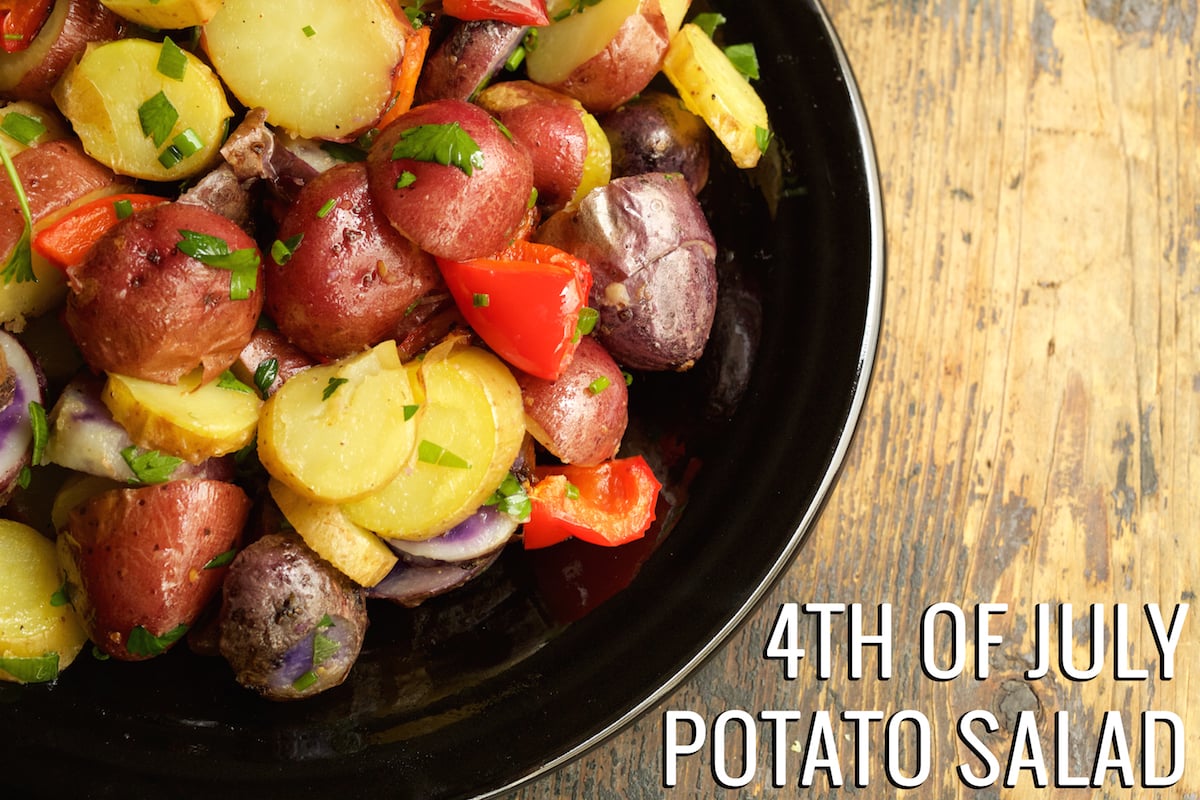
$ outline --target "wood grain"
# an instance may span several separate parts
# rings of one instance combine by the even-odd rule
[[[888,260],[885,319],[873,383],[847,467],[801,558],[744,628],[686,684],[637,723],[577,762],[510,795],[511,799],[647,797],[1194,797],[1200,790],[1200,613],[1185,620],[1172,679],[1166,679],[1142,606],[1192,602],[1200,573],[1200,189],[1200,50],[1194,1],[1090,0],[1075,3],[1020,0],[839,0],[827,6],[854,69],[873,128],[885,200]],[[1032,711],[1053,770],[1055,712],[1069,714],[1068,775],[1090,775],[1105,711],[1120,711],[1136,759],[1139,712],[1158,708],[1180,715],[1188,760],[1181,779],[1168,790],[1122,788],[1113,769],[1099,790],[1035,787],[1026,769],[1016,790],[972,792],[953,770],[961,761],[983,770],[955,733],[959,717],[977,708],[994,714],[1001,729],[981,738],[1003,758],[1024,710]],[[678,788],[663,789],[663,713],[669,709],[693,710],[710,722],[725,710],[793,709],[806,717],[789,732],[788,788],[771,785],[771,739],[760,724],[755,780],[738,790],[717,787],[711,750],[681,761]],[[870,632],[878,604],[892,604],[893,675],[881,681],[875,651],[867,649],[865,678],[850,680],[844,621],[832,625],[833,676],[820,681],[807,659],[796,682],[784,680],[779,663],[761,658],[778,606],[787,603],[862,603]],[[987,679],[931,680],[918,662],[921,613],[937,603],[1006,603],[1008,611],[990,618],[1003,643],[991,649]],[[920,789],[903,792],[885,780],[882,723],[871,730],[870,787],[852,790],[856,765],[840,713],[854,709],[923,712],[931,725],[931,773]],[[1104,669],[1092,680],[1069,681],[1058,669],[1033,680],[1035,607],[1037,603],[1073,603],[1070,660],[1081,667],[1090,663],[1088,604],[1104,604]],[[834,715],[846,788],[834,789],[819,775],[812,790],[797,789],[809,716],[820,710]],[[1117,603],[1129,608],[1127,665],[1150,671],[1145,681],[1116,676],[1112,641]],[[815,615],[803,615],[800,640],[811,648],[818,638]],[[935,630],[936,652],[949,659],[948,625]],[[906,769],[918,764],[911,736],[898,754]]]

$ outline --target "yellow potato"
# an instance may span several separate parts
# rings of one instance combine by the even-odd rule
[[[206,53],[231,92],[246,106],[267,108],[269,123],[303,137],[340,140],[352,138],[375,123],[392,97],[393,74],[404,53],[405,30],[388,0],[357,0],[353,3],[324,0],[225,0],[222,8],[204,28],[202,42]]]
[[[262,464],[272,476],[302,495],[323,502],[339,502],[360,497],[383,486],[399,472],[415,446],[416,424],[410,419],[414,398],[410,375],[401,362],[394,341],[388,340],[365,352],[327,365],[313,366],[289,379],[265,403],[259,428],[258,454]]]
[[[389,573],[398,560],[397,556],[379,537],[348,520],[338,505],[320,502],[304,497],[273,478],[269,483],[269,491],[283,515],[311,549],[356,583],[366,587],[374,586]]]
[[[417,540],[427,539],[449,529],[471,515],[502,481],[515,460],[524,437],[524,408],[518,383],[503,362],[489,352],[452,339],[432,349],[420,363],[418,375],[423,385],[424,399],[415,418],[417,445],[410,459],[394,480],[375,492],[343,506],[348,519],[384,537]]]
[[[674,86],[688,109],[702,118],[730,153],[736,165],[746,169],[755,166],[760,158],[769,126],[768,115],[764,104],[756,91],[705,32],[693,23],[686,23],[672,39],[663,66],[663,72]]]
[[[0,603],[0,680],[23,682],[39,682],[53,679],[72,662],[87,640],[81,621],[63,594],[64,580],[53,542],[31,527],[9,520],[0,520]]]
[[[253,440],[258,423],[262,400],[248,387],[228,388],[231,384],[221,379],[200,385],[200,373],[198,369],[174,386],[112,373],[108,375],[102,397],[115,421],[126,429],[134,443],[140,448],[176,456],[192,463],[199,463],[208,458],[236,452]]]
[[[135,23],[149,28],[173,30],[206,24],[222,5],[222,0],[101,0],[103,5],[122,17]]]
[[[586,112],[581,116],[587,136],[587,150],[584,162],[582,178],[571,200],[570,206],[575,206],[592,190],[609,182],[612,168],[612,151],[606,133],[592,114]]]
[[[53,91],[55,101],[76,132],[89,155],[121,174],[154,181],[174,181],[197,175],[215,163],[232,113],[221,83],[206,64],[189,52],[144,39],[130,38],[89,46],[80,59],[69,68]],[[184,61],[180,76],[165,74],[160,68],[160,58],[165,47]]]

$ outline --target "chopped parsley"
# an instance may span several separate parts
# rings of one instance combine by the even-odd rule
[[[723,51],[732,64],[742,75],[751,80],[756,80],[760,77],[758,61],[755,48],[751,42],[727,46]]]
[[[50,602],[51,607],[60,607],[70,604],[70,597],[69,584],[65,582],[51,595]]]
[[[218,377],[217,386],[223,389],[244,393],[253,394],[254,390],[236,377],[230,370],[226,370]]]
[[[442,124],[429,124],[419,125],[401,132],[400,139],[393,145],[392,160],[409,159],[456,167],[469,177],[475,169],[484,167],[484,155],[475,141],[457,122]]]
[[[27,195],[6,147],[0,144],[0,156],[9,180],[13,187],[22,215],[24,224],[22,232],[0,275],[6,283],[38,282],[33,270],[31,242],[32,238],[32,218]]]
[[[415,404],[407,404],[403,406],[403,417],[404,421],[410,421],[419,409],[419,405]]]
[[[182,463],[182,459],[175,456],[167,455],[155,450],[140,452],[136,445],[130,445],[119,451],[122,457],[132,472],[136,482],[144,484],[157,484],[167,482]]]
[[[509,472],[499,486],[484,503],[484,505],[495,506],[501,511],[521,522],[528,521],[531,512],[532,504],[524,485],[513,473]]]
[[[182,637],[188,631],[188,624],[181,623],[174,628],[161,635],[152,634],[144,627],[140,625],[133,627],[130,631],[126,645],[126,649],[130,654],[140,656],[156,656],[161,654]]]
[[[138,111],[139,120],[143,134],[152,140],[156,146],[162,146],[167,140],[179,117],[178,111],[161,90],[140,105]]]
[[[322,393],[322,401],[327,400],[343,385],[349,382],[349,378],[339,377],[330,377]]]
[[[279,363],[277,358],[272,357],[260,362],[256,368],[253,379],[256,387],[263,397],[267,396],[270,388],[274,383],[278,376],[279,368]]]
[[[416,182],[416,178],[415,174],[407,170],[403,170],[397,180],[395,186],[396,189],[401,189],[406,188],[412,185]]]
[[[755,130],[756,143],[761,153],[766,153],[772,138],[772,132],[767,129],[756,125]]]
[[[210,267],[229,270],[231,274],[230,298],[234,300],[245,300],[255,289],[260,258],[256,249],[252,247],[231,251],[227,242],[218,237],[187,230],[179,230],[181,239],[176,246],[179,251]]]

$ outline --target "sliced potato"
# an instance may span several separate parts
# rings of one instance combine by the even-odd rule
[[[205,63],[188,52],[149,40],[130,38],[90,46],[54,88],[54,99],[92,157],[112,168],[117,173],[154,181],[173,181],[194,176],[211,166],[219,156],[219,149],[232,113],[221,83]],[[166,60],[183,64],[178,78],[160,71],[160,57],[165,47],[175,56]]]
[[[254,391],[243,385],[217,380],[201,385],[198,369],[176,384],[164,384],[113,373],[108,374],[102,398],[115,420],[124,427],[137,447],[176,456],[194,464],[209,458],[235,452],[253,441],[262,401]]]
[[[582,116],[583,125],[587,134],[587,148],[581,181],[569,204],[576,205],[592,190],[609,182],[612,170],[612,151],[607,135],[595,117],[586,111]]]
[[[668,33],[671,36],[678,32],[689,9],[691,4],[691,0],[659,0],[659,4],[663,15],[666,21]]]
[[[376,122],[392,97],[393,75],[403,56],[406,29],[387,0],[358,0],[352,3],[338,3],[325,0],[225,0],[221,9],[203,29],[203,47],[225,83],[244,105],[268,109],[268,123],[303,137],[340,140],[350,139]]]
[[[174,30],[206,24],[222,5],[222,0],[101,0],[102,4],[125,19],[149,28]]]
[[[514,462],[524,437],[524,409],[519,387],[508,367],[491,353],[453,338],[432,349],[420,363],[418,374],[425,395],[416,418],[417,447],[395,479],[377,491],[343,506],[347,517],[359,525],[384,537],[420,540],[442,533],[470,516],[499,485]]]
[[[642,7],[642,0],[601,0],[538,30],[537,45],[526,55],[526,66],[530,80],[543,85],[554,85],[566,80],[574,69],[603,51],[614,38],[625,21]]]
[[[0,106],[0,144],[6,148],[11,157],[27,149],[47,142],[65,138],[69,132],[59,116],[43,107],[29,101],[13,101]],[[22,136],[19,140],[7,134],[8,130],[18,131],[28,125],[30,120],[37,124],[27,129],[33,138]],[[6,119],[11,115],[15,115],[12,120]]]
[[[664,73],[679,93],[686,107],[702,118],[730,153],[736,165],[742,168],[753,168],[760,158],[769,126],[768,115],[764,104],[756,91],[705,32],[693,23],[686,23],[672,39],[663,66]]]
[[[73,661],[87,640],[80,617],[59,592],[65,585],[53,542],[31,527],[8,520],[0,520],[0,614],[0,680],[28,683],[52,680]]]
[[[398,557],[379,537],[350,521],[338,505],[311,500],[294,491],[276,479],[271,479],[268,486],[270,493],[284,516],[311,549],[360,586],[372,587],[387,575],[398,561]]]
[[[414,405],[413,390],[407,369],[401,364],[394,340],[387,340],[370,350],[330,364],[310,367],[289,379],[266,401],[259,430],[258,454],[263,465],[272,476],[308,498],[324,502],[339,502],[360,497],[381,487],[394,478],[408,460],[415,444],[416,426],[405,409]]]

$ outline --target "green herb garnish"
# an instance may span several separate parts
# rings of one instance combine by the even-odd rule
[[[130,631],[126,645],[127,651],[133,655],[152,657],[163,653],[186,633],[189,625],[182,623],[161,635],[154,635],[141,625],[136,626]]]
[[[472,299],[472,303],[474,307],[479,308],[488,307],[490,304],[490,296],[486,293],[474,293]]]
[[[32,451],[30,464],[37,466],[42,463],[49,435],[48,422],[46,412],[42,404],[36,401],[30,401],[28,405],[28,412],[32,430]]]
[[[250,394],[254,393],[254,390],[236,377],[230,370],[226,370],[218,377],[217,386],[223,389]]]
[[[403,170],[397,180],[395,186],[396,189],[401,189],[406,188],[412,185],[416,182],[416,178],[415,174],[407,170]]]
[[[330,198],[321,206],[316,215],[318,219],[324,219],[333,209],[337,203],[337,198]]]
[[[118,199],[113,204],[113,210],[118,220],[122,220],[127,218],[132,215],[134,209],[131,201],[127,199]]]
[[[410,421],[419,409],[419,405],[415,404],[407,404],[403,406],[403,417],[404,421]]]
[[[260,258],[256,248],[244,248],[231,251],[227,242],[218,237],[187,230],[180,230],[181,241],[176,244],[178,250],[210,267],[229,270],[231,274],[230,298],[234,300],[245,300],[255,289]]]
[[[301,30],[306,37],[310,38],[316,35],[315,29],[310,25],[305,25]]]
[[[265,398],[268,394],[270,388],[278,377],[279,367],[278,359],[273,357],[260,362],[256,368],[253,379],[256,387],[261,395]]]
[[[162,146],[166,141],[179,118],[179,112],[161,90],[139,106],[138,115],[143,134],[151,139],[156,146]]]
[[[144,484],[157,484],[167,482],[179,466],[183,463],[182,459],[175,456],[163,454],[156,450],[140,452],[136,445],[130,445],[120,451],[121,456],[132,472],[136,482]]]
[[[299,233],[282,240],[275,240],[271,248],[271,255],[276,264],[280,266],[286,265],[302,242],[303,237],[303,233]]]
[[[341,385],[348,383],[349,379],[342,377],[330,377],[322,393],[322,400],[328,400]]]
[[[758,61],[755,48],[751,42],[727,46],[723,51],[732,64],[742,75],[751,80],[756,80],[760,77]]]
[[[432,465],[460,469],[467,469],[471,467],[470,463],[460,456],[435,443],[423,439],[418,445],[418,461]]]
[[[719,13],[711,12],[713,13],[701,13],[696,15],[692,20],[709,38],[712,38],[717,27],[722,25],[728,20],[725,16]]]
[[[49,652],[41,656],[31,657],[0,657],[0,669],[16,678],[20,683],[45,683],[53,680],[59,675],[59,655],[55,652]]]
[[[588,390],[591,394],[596,395],[607,389],[611,384],[611,380],[605,376],[599,376],[592,381],[588,386]]]
[[[230,549],[215,556],[208,562],[204,565],[203,569],[207,570],[211,569],[215,569],[226,566],[232,562],[238,551],[235,549]]]
[[[393,147],[392,155],[393,161],[406,158],[459,168],[466,175],[471,176],[475,168],[483,168],[484,156],[477,143],[457,122],[442,124],[425,124],[403,131]]]
[[[576,327],[576,331],[572,341],[577,342],[583,337],[591,333],[594,329],[599,317],[599,311],[591,307],[584,307],[580,311]]]
[[[160,74],[177,81],[183,81],[187,65],[187,55],[169,36],[164,38],[157,63],[157,70]]]
[[[484,505],[495,506],[501,511],[521,522],[528,521],[532,505],[523,483],[510,471],[499,486],[484,503]]]
[[[15,192],[24,222],[23,229],[0,275],[6,284],[10,283],[37,282],[37,278],[33,270],[31,245],[32,235],[32,217],[26,192],[6,147],[0,144],[0,156],[9,180]]]
[[[755,132],[755,139],[760,152],[765,153],[768,148],[772,138],[772,132],[767,129],[756,125]]]
[[[14,140],[27,147],[32,145],[47,129],[40,119],[17,112],[10,112],[4,116],[0,124],[0,130]]]

